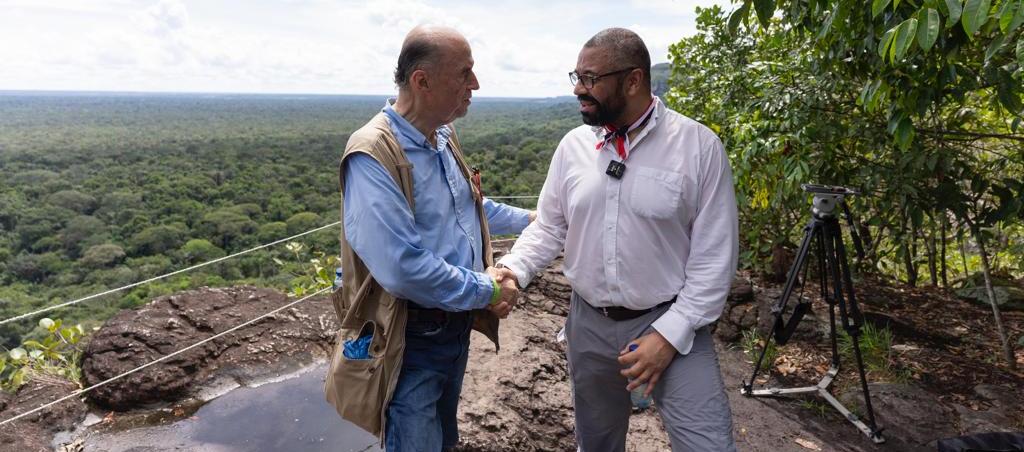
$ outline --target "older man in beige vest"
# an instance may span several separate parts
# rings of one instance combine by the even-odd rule
[[[489,234],[519,233],[533,218],[530,212],[486,200],[466,163],[452,121],[467,114],[473,91],[479,88],[470,47],[464,36],[450,28],[425,26],[410,31],[403,44],[394,76],[400,95],[362,128],[351,135],[344,152],[340,170],[343,228],[341,239],[343,287],[332,296],[341,325],[325,388],[326,396],[342,416],[379,437],[389,451],[439,451],[453,447],[458,441],[456,414],[467,359],[470,329],[481,331],[498,346],[498,319],[507,315],[514,305],[518,293],[509,271],[493,268]]]

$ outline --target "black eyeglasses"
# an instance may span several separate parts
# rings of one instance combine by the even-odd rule
[[[580,82],[582,82],[584,87],[588,89],[592,88],[598,79],[608,76],[638,69],[637,66],[623,69],[598,75],[594,75],[580,74],[576,71],[569,72],[569,80],[574,87]]]

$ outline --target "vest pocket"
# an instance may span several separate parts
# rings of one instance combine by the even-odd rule
[[[381,431],[381,420],[379,416],[385,388],[383,365],[383,335],[381,329],[373,321],[367,321],[360,330],[344,329],[337,332],[335,345],[324,388],[326,398],[343,418],[347,419],[364,429],[375,434]],[[372,330],[373,338],[369,345],[369,357],[365,359],[349,359],[344,356],[344,341],[357,339],[365,328]]]

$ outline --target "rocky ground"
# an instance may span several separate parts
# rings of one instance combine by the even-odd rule
[[[728,308],[716,328],[722,369],[732,404],[735,436],[740,451],[933,451],[936,439],[974,432],[1024,430],[1021,395],[1024,378],[983,357],[996,354],[984,307],[873,281],[863,297],[868,319],[894,331],[894,363],[905,377],[898,382],[887,382],[884,373],[872,373],[872,402],[889,442],[879,449],[817,398],[783,400],[742,397],[738,388],[753,368],[738,342],[744,330],[771,325],[766,311],[779,292],[777,287],[761,287],[739,277],[733,288]],[[328,299],[317,298],[89,393],[85,400],[74,399],[0,429],[0,451],[49,450],[53,433],[81,423],[89,406],[119,412],[110,423],[148,423],[156,419],[188,416],[204,392],[257,382],[326,358],[336,324]],[[500,354],[481,336],[475,336],[460,409],[461,451],[574,450],[572,409],[563,346],[555,339],[565,320],[569,290],[558,261],[525,292],[523,304],[503,323]],[[147,305],[118,314],[91,337],[83,362],[83,385],[92,385],[287,303],[287,296],[267,289],[240,287],[190,291],[155,299]],[[826,318],[819,303],[774,363],[772,381],[788,385],[816,382],[827,359]],[[13,395],[0,394],[0,420],[71,392],[73,384],[37,379]],[[634,414],[630,425],[629,451],[669,450],[667,439],[654,410]],[[852,407],[858,407],[856,377],[846,368],[835,384],[835,392]],[[1024,320],[1020,311],[1005,314],[1009,328],[1019,336]]]

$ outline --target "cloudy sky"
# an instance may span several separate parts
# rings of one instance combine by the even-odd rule
[[[729,0],[629,0],[607,1],[565,0],[465,1],[385,0],[381,1],[253,0],[244,2],[172,0],[0,0],[0,90],[69,90],[195,92],[367,94],[393,94],[391,75],[404,34],[419,23],[448,24],[464,32],[472,45],[483,96],[541,97],[571,94],[566,75],[574,66],[579,46],[594,33],[606,27],[623,26],[638,32],[648,45],[654,62],[666,62],[668,45],[694,33],[695,7],[718,4],[730,11]]]

